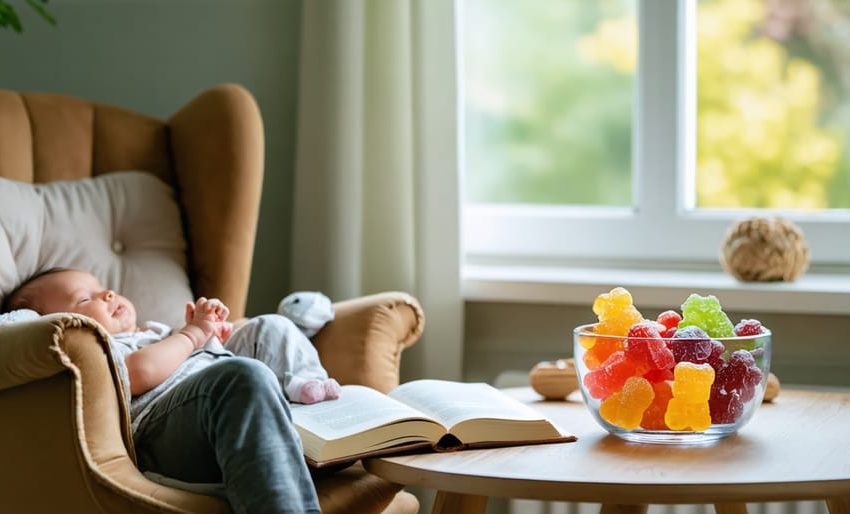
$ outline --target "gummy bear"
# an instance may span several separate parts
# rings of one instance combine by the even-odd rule
[[[649,407],[645,410],[640,424],[642,428],[650,430],[667,430],[668,428],[664,420],[668,404],[672,396],[672,390],[670,384],[665,381],[652,383],[654,394],[653,400]]]
[[[687,326],[677,330],[673,339],[666,341],[672,352],[676,362],[680,362],[684,361],[696,363],[703,363],[707,361],[712,352],[712,340],[702,329],[696,326]]]
[[[674,355],[661,338],[656,322],[642,322],[634,325],[629,329],[625,352],[627,358],[634,363],[638,374],[642,374],[651,370],[661,370],[671,368],[675,365]]]
[[[738,350],[733,352],[728,361],[717,373],[716,383],[728,392],[735,390],[738,392],[742,401],[746,402],[750,400],[754,397],[756,388],[762,380],[763,374],[759,367],[755,364],[755,360],[750,352],[746,350]]]
[[[735,335],[733,325],[726,314],[722,310],[719,300],[714,295],[709,295],[704,297],[697,294],[691,294],[682,305],[683,318],[679,324],[679,328],[694,325],[703,329],[710,337],[715,338],[732,337]]]
[[[651,370],[643,374],[643,377],[653,383],[665,381],[670,381],[674,380],[674,372],[670,369],[661,369],[657,370]]]
[[[585,375],[584,382],[589,394],[594,398],[603,399],[608,397],[620,390],[627,379],[635,375],[635,368],[633,363],[626,359],[624,352],[619,351],[612,354],[604,363],[594,370]]]
[[[639,426],[646,410],[652,403],[655,395],[652,385],[643,377],[633,377],[628,378],[620,391],[605,399],[600,406],[599,412],[601,417],[610,423],[626,429],[633,429]]]
[[[618,337],[607,337],[601,336],[596,338],[593,346],[586,351],[583,357],[584,362],[587,367],[592,370],[597,368],[611,356],[615,352],[623,350],[623,340]]]
[[[734,328],[735,335],[740,337],[747,336],[755,336],[763,333],[764,331],[763,327],[760,321],[753,319],[742,319]]]
[[[609,293],[601,294],[594,300],[593,311],[598,317],[599,321],[596,327],[596,333],[601,334],[619,336],[625,336],[632,325],[643,320],[642,314],[634,307],[631,295],[624,287],[613,288]]]
[[[726,350],[724,345],[719,341],[715,340],[711,340],[712,349],[710,354],[707,359],[707,363],[711,365],[715,370],[715,372],[719,371],[727,362],[723,359],[723,355]]]
[[[709,403],[710,412],[712,423],[723,424],[727,424],[734,423],[740,417],[743,412],[743,402],[740,395],[736,389],[728,392],[722,387],[715,384],[712,388]]]
[[[594,332],[601,335],[593,340],[589,338],[580,338],[580,344],[587,350],[583,358],[585,364],[590,370],[598,367],[612,354],[623,349],[623,343],[619,337],[625,336],[632,325],[643,320],[642,314],[634,307],[631,295],[625,288],[617,287],[606,293],[598,295],[593,304],[593,311],[597,316],[599,321],[594,328]],[[618,337],[601,337],[606,335]]]
[[[665,338],[673,337],[676,331],[678,325],[682,318],[676,311],[668,310],[658,315],[657,322],[663,325],[665,329],[661,331],[661,336]]]
[[[672,387],[673,398],[669,401],[664,419],[667,426],[673,430],[683,430],[689,427],[695,431],[706,430],[711,424],[711,419],[708,401],[715,376],[715,370],[708,364],[696,364],[688,362],[679,362],[674,369],[674,381]]]

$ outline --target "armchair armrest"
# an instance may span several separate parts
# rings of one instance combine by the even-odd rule
[[[387,292],[334,303],[335,318],[316,334],[314,342],[323,364],[331,376],[343,384],[359,384],[369,386],[386,393],[399,384],[400,358],[402,351],[416,342],[424,330],[424,314],[420,305],[414,297],[402,292]]]
[[[0,466],[0,496],[9,512],[63,512],[70,508],[75,511],[144,513],[153,512],[230,512],[226,503],[216,498],[198,495],[161,486],[147,480],[135,466],[127,405],[107,336],[96,322],[83,316],[58,313],[29,322],[17,323],[0,327],[0,412],[5,413],[0,428],[0,453],[6,462],[15,465]]]

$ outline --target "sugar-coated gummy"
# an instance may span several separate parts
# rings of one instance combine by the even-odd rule
[[[755,319],[744,319],[734,326],[735,335],[740,337],[761,335],[764,332],[763,327],[760,321]]]
[[[669,428],[664,421],[665,415],[669,401],[672,399],[672,390],[670,384],[665,381],[652,382],[654,394],[653,401],[644,413],[640,424],[642,428],[649,430],[666,430]]]
[[[679,328],[693,325],[702,328],[707,334],[713,338],[733,337],[735,335],[733,324],[722,310],[719,300],[714,295],[709,295],[704,297],[697,294],[691,294],[681,306],[683,317],[679,324]]]
[[[709,399],[709,406],[712,423],[719,424],[728,424],[735,423],[742,414],[744,406],[740,395],[737,390],[727,391],[721,386],[716,384],[712,388],[711,395]]]
[[[627,359],[623,351],[616,351],[608,359],[597,368],[585,375],[584,382],[588,392],[593,398],[602,399],[606,398],[620,390],[629,377],[633,377],[636,373],[633,363]]]
[[[636,428],[640,425],[645,412],[654,399],[654,391],[652,386],[645,378],[632,376],[628,379],[623,386],[621,391],[613,394],[602,402],[599,412],[601,417],[610,423],[629,430]]]
[[[673,398],[669,401],[665,416],[665,423],[671,430],[684,430],[689,428],[696,431],[704,430],[710,426],[711,419],[708,401],[715,376],[714,369],[708,364],[696,364],[688,362],[679,362],[674,369],[674,381],[672,387]]]
[[[717,373],[716,381],[717,385],[729,392],[733,391],[737,391],[742,401],[746,402],[750,400],[754,397],[757,387],[763,379],[763,374],[760,369],[756,364],[752,354],[746,350],[737,350],[730,356],[728,361]]]
[[[712,340],[701,328],[694,326],[687,326],[677,330],[673,338],[668,340],[667,343],[673,354],[676,362],[682,362],[705,363],[711,355],[712,351]]]
[[[651,370],[660,370],[672,368],[675,364],[674,356],[661,337],[655,322],[642,322],[632,326],[629,331],[625,349],[626,358],[634,363],[637,373],[642,374]]]
[[[598,322],[595,328],[596,333],[606,335],[625,336],[631,326],[643,320],[641,313],[634,307],[631,294],[624,288],[618,287],[613,289],[608,293],[601,294],[594,300],[593,311],[598,317]]]

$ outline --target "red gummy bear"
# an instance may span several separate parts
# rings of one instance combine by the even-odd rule
[[[742,319],[734,328],[735,334],[740,337],[749,336],[755,336],[763,333],[764,331],[760,321],[753,319]]]
[[[654,322],[642,322],[634,325],[629,329],[625,352],[626,357],[634,364],[639,375],[651,370],[662,370],[672,368],[676,363],[674,356],[660,336],[658,324]]]
[[[725,352],[725,346],[719,341],[715,340],[711,340],[712,349],[710,354],[706,362],[710,364],[715,370],[717,373],[726,363],[722,356]]]
[[[602,399],[606,398],[620,390],[627,379],[637,374],[634,364],[627,359],[623,351],[616,351],[608,359],[597,368],[587,374],[584,379],[584,383],[589,393],[593,398]]]
[[[728,391],[715,383],[712,388],[709,400],[709,405],[712,423],[721,424],[730,424],[736,422],[743,412],[743,402],[739,393],[737,390]]]
[[[669,310],[658,315],[657,322],[664,326],[664,330],[660,331],[663,338],[670,338],[674,336],[679,322],[682,320],[682,316],[675,311]]]
[[[665,369],[651,370],[643,374],[644,378],[653,383],[665,381],[670,381],[674,380],[674,374],[673,370],[669,369]]]
[[[760,369],[756,366],[755,361],[751,353],[746,350],[737,350],[730,356],[729,360],[717,373],[715,384],[727,392],[737,391],[742,401],[746,402],[754,398],[756,386],[761,382],[763,375]]]
[[[667,342],[674,355],[676,362],[690,362],[698,364],[706,363],[712,352],[712,340],[701,328],[694,326],[688,326],[676,331],[673,339]]]

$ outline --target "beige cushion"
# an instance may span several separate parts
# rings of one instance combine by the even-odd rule
[[[182,320],[184,303],[193,299],[186,271],[186,248],[179,211],[171,188],[153,175],[143,172],[118,172],[87,179],[43,184],[30,184],[0,178],[0,300],[26,278],[39,271],[55,267],[77,268],[91,272],[107,287],[127,296],[136,306],[139,320],[158,320],[176,327]]]

